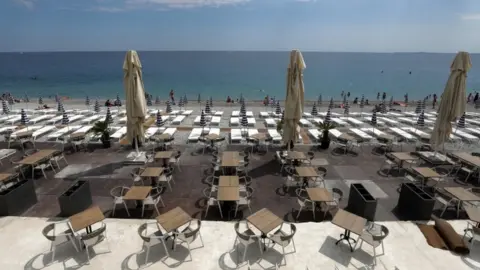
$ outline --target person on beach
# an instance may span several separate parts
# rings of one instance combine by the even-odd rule
[[[382,100],[385,100],[386,98],[386,92],[383,92],[382,96]]]
[[[347,98],[351,97],[350,96],[350,92],[347,92]]]
[[[354,102],[353,100],[353,104],[357,104],[358,102],[358,97],[355,97]]]
[[[377,95],[377,100],[381,99],[380,98],[380,92],[378,92]]]
[[[229,96],[227,96],[227,100],[226,101],[227,103],[231,103],[232,101],[231,97]]]
[[[472,93],[469,93],[468,97],[467,98],[467,103],[470,103],[472,99]]]
[[[435,94],[434,93],[433,98],[432,109],[436,109],[435,108],[437,101],[437,95]],[[477,97],[478,99],[478,96]]]
[[[341,97],[345,96],[344,95],[344,91],[341,92]]]
[[[175,104],[174,91],[175,90],[171,89],[169,95],[171,100],[173,104]]]
[[[479,93],[477,92],[476,91],[473,101],[475,105],[476,103],[479,98]]]

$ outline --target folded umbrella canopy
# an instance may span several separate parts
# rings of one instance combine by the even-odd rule
[[[452,122],[457,118],[462,116],[465,111],[466,105],[466,81],[467,73],[472,66],[469,54],[466,52],[458,52],[451,65],[450,70],[451,72],[442,95],[434,128],[430,142],[436,149],[448,139],[452,131]]]
[[[127,138],[131,143],[135,137],[142,143],[144,139],[144,129],[143,124],[147,115],[143,80],[142,75],[142,66],[140,60],[136,51],[128,51],[126,54],[123,66],[124,76],[124,84],[126,99],[127,125]],[[136,143],[136,149],[138,153],[138,146]]]
[[[304,104],[304,94],[303,71],[306,67],[303,57],[300,51],[296,50],[292,50],[290,54],[290,61],[287,74],[287,86],[285,104],[285,117],[283,129],[283,142],[289,145],[291,141],[295,142],[298,135],[297,126],[302,116]]]

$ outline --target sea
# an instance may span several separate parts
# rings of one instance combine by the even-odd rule
[[[197,51],[138,51],[143,67],[143,78],[146,92],[162,99],[167,99],[171,88],[177,96],[185,95],[190,99],[196,100],[199,94],[204,98],[211,97],[215,100],[224,100],[228,96],[235,99],[242,95],[245,99],[259,100],[268,95],[280,100],[284,99],[286,90],[286,73],[289,60],[289,52]],[[449,75],[449,67],[455,55],[436,53],[354,53],[302,52],[307,66],[304,72],[305,95],[306,99],[316,100],[320,94],[324,100],[332,98],[340,100],[341,92],[350,93],[352,98],[363,96],[374,99],[378,92],[385,92],[396,100],[403,100],[404,95],[408,93],[410,100],[423,98],[434,93],[441,94]],[[0,53],[0,92],[11,92],[14,96],[51,97],[56,95],[72,98],[110,98],[124,95],[122,66],[125,52],[26,52],[22,53]],[[473,67],[468,74],[467,83],[467,91],[480,91],[480,69],[475,69],[475,63],[480,63],[480,54],[471,54]]]

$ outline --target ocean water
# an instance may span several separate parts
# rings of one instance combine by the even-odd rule
[[[203,98],[212,97],[217,100],[225,99],[229,95],[235,98],[242,93],[246,99],[261,99],[267,94],[283,100],[285,96],[286,70],[289,59],[289,52],[143,52],[139,52],[143,67],[145,90],[155,96],[166,99],[170,89],[174,89],[177,96],[185,94],[191,99],[196,99],[199,92]],[[303,52],[307,67],[304,73],[306,99],[316,99],[320,93],[324,99],[339,98],[341,91],[351,92],[351,97],[364,95],[368,98],[374,99],[377,92],[385,92],[400,101],[407,92],[411,99],[422,98],[429,94],[442,92],[449,73],[449,68],[455,54],[407,53],[337,53]],[[44,53],[0,53],[0,92],[8,91],[18,96],[26,94],[30,96],[52,96],[56,94],[73,98],[83,98],[86,94],[93,98],[115,97],[118,92],[123,97],[122,68],[125,52],[46,52]],[[480,63],[480,54],[472,54],[473,69],[468,73],[467,90],[480,90],[480,69],[475,69],[475,63]]]

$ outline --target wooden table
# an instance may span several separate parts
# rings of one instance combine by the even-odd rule
[[[152,187],[150,186],[132,186],[123,197],[124,200],[143,200],[147,198],[152,189]]]
[[[40,150],[32,155],[28,156],[21,160],[17,162],[14,162],[17,164],[28,165],[32,167],[32,179],[34,179],[34,168],[37,164],[45,159],[50,157],[59,150],[51,149],[46,149],[44,150]]]
[[[343,134],[339,136],[338,139],[340,140],[344,139],[342,140],[351,141],[356,141],[356,138],[348,134],[344,133],[341,133]]]
[[[298,167],[295,167],[295,169],[299,177],[318,177],[318,174],[314,167],[308,166],[302,166]]]
[[[249,137],[260,141],[261,141],[266,139],[267,137],[265,133],[258,133]]]
[[[390,155],[396,159],[402,162],[404,161],[408,161],[415,160],[418,158],[411,156],[409,152],[391,152]]]
[[[186,213],[182,208],[178,207],[175,208],[163,214],[158,216],[156,219],[159,224],[164,228],[167,233],[169,233],[177,229],[192,220],[191,216]]]
[[[315,202],[329,202],[333,201],[333,197],[331,193],[325,188],[306,188],[307,193],[310,199],[311,200]]]
[[[16,133],[15,136],[16,139],[20,139],[32,137],[33,133],[33,131],[26,131],[24,132]]]
[[[163,173],[164,169],[163,167],[148,167],[144,169],[145,170],[141,173],[140,177],[150,178],[152,182],[151,184],[154,185],[156,185],[156,178],[157,180],[162,173]]]
[[[174,154],[174,152],[172,151],[160,151],[155,153],[154,160],[162,160],[164,165],[165,166],[166,166],[169,160]]]
[[[206,138],[206,139],[211,141],[213,140],[215,140],[221,137],[217,134],[210,134],[204,137]]]
[[[477,227],[479,223],[480,225],[480,210],[478,207],[470,206],[464,206],[465,210],[470,220],[477,223]]]
[[[229,187],[233,186],[234,187],[238,187],[239,185],[239,177],[237,176],[220,176],[218,186],[221,187]]]
[[[281,225],[283,222],[283,220],[274,214],[269,210],[266,208],[264,208],[247,217],[247,221],[257,228],[259,230],[265,235],[272,231],[274,229]]]
[[[303,152],[293,151],[287,151],[287,155],[285,157],[286,159],[295,160],[303,160],[307,159],[307,158]]]
[[[480,167],[480,158],[475,156],[472,156],[471,154],[464,152],[453,152],[452,155],[457,158],[461,160],[466,163],[470,164],[476,167]]]
[[[428,167],[414,167],[413,170],[417,173],[424,178],[428,179],[429,178],[441,177],[441,175],[440,175],[436,172],[430,168]]]
[[[14,176],[16,175],[14,174],[4,173],[0,173],[0,182],[8,181],[9,180]]]
[[[220,201],[239,201],[240,199],[239,190],[240,192],[239,186],[220,186],[218,187],[217,196],[217,200]]]
[[[224,151],[222,155],[222,161],[221,166],[224,167],[235,167],[239,166],[240,162],[239,153],[235,151]]]
[[[445,187],[444,190],[456,198],[461,201],[480,201],[480,197],[479,197],[473,193],[462,187]]]
[[[69,134],[69,139],[74,141],[77,140],[84,139],[86,135],[86,134],[82,132],[77,132],[79,133],[74,133],[70,135]]]
[[[358,216],[352,213],[346,211],[342,209],[339,209],[333,219],[332,223],[344,229],[345,229],[345,233],[340,235],[341,238],[336,242],[336,245],[343,240],[347,241],[349,245],[352,253],[353,252],[353,248],[350,241],[356,242],[357,241],[349,236],[351,232],[360,236],[363,232],[367,222],[365,218]]]
[[[105,219],[105,217],[102,212],[98,206],[94,206],[74,215],[69,218],[71,226],[73,231],[76,232],[83,229],[87,229],[87,233],[91,232],[91,228],[90,226]]]

